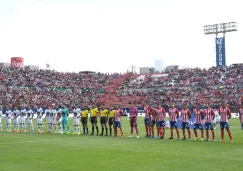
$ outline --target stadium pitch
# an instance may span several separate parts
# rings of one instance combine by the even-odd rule
[[[158,170],[175,171],[181,170],[192,171],[225,171],[223,170],[241,171],[243,166],[242,158],[243,156],[243,132],[240,128],[239,119],[231,119],[230,122],[234,143],[230,143],[226,133],[224,143],[220,143],[220,130],[216,128],[216,142],[195,141],[169,140],[169,130],[167,129],[165,140],[144,138],[145,134],[143,119],[139,118],[139,123],[140,139],[128,138],[130,130],[128,118],[123,117],[122,120],[125,138],[117,137],[74,135],[70,135],[26,133],[0,132],[0,170],[3,171],[89,171],[154,171]],[[45,132],[47,132],[47,126],[44,122]],[[6,123],[3,121],[4,129]],[[71,125],[72,120],[68,121]]]

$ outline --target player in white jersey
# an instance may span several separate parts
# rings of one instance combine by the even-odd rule
[[[20,112],[19,126],[20,132],[26,132],[26,125],[25,121],[27,112],[25,108],[23,107],[25,106],[22,106]]]
[[[214,127],[215,130],[217,126],[218,125],[220,124],[220,117],[218,112],[215,108],[214,113],[215,111],[215,117],[213,121]]]
[[[43,133],[43,123],[42,122],[43,110],[38,104],[37,106],[37,119],[38,133]]]
[[[6,131],[9,132],[11,131],[11,119],[13,114],[9,107],[7,105],[6,114]]]
[[[27,114],[28,126],[29,131],[27,132],[34,132],[34,131],[33,120],[32,122],[34,115],[34,113],[32,109],[31,110],[31,106],[29,106],[27,110]]]
[[[59,106],[59,110],[57,110],[56,119],[58,126],[58,133],[61,134],[62,132],[61,119],[62,115],[62,111],[60,107]]]
[[[0,106],[0,131],[2,131],[2,106]]]
[[[51,111],[50,116],[52,129],[54,128],[54,132],[53,129],[52,132],[56,133],[56,118],[55,120],[56,116],[56,110],[52,108]]]
[[[14,109],[13,113],[14,125],[14,132],[18,132],[19,130],[19,118],[20,112],[17,108],[17,106],[15,106]]]
[[[73,114],[74,128],[74,133],[72,134],[80,134],[80,119],[79,121],[80,117],[81,110],[75,106],[74,106],[73,110]]]
[[[45,115],[47,116],[45,116],[47,124],[48,124],[48,132],[51,133],[52,133],[52,121],[51,116],[52,110],[52,106],[49,106],[48,109],[45,110]]]

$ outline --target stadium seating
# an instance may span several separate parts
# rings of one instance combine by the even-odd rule
[[[243,65],[238,64],[229,66],[224,68],[218,68],[214,67],[207,69],[194,68],[178,70],[172,72],[168,72],[152,74],[135,74],[131,73],[121,74],[116,73],[111,75],[102,73],[87,72],[71,73],[64,73],[51,70],[38,70],[22,69],[7,67],[0,67],[0,94],[1,96],[0,103],[4,105],[9,104],[25,104],[29,103],[34,104],[38,103],[44,106],[51,104],[59,104],[60,102],[68,104],[89,105],[92,103],[109,105],[114,104],[118,104],[122,107],[126,107],[131,103],[135,102],[138,106],[142,104],[143,100],[147,99],[152,104],[158,102],[167,105],[174,103],[177,105],[187,104],[192,106],[196,103],[203,104],[210,102],[213,105],[217,105],[222,101],[228,101],[231,106],[236,106],[243,101]]]

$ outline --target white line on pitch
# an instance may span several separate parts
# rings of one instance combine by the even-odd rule
[[[62,138],[56,139],[52,139],[38,140],[28,141],[24,141],[12,142],[0,143],[0,145],[15,144],[28,143],[43,142],[50,141],[63,140],[68,139],[72,139],[81,138],[79,137],[74,137],[72,138],[64,138],[60,139]]]

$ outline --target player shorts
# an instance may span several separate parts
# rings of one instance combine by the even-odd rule
[[[29,119],[28,117],[28,124],[31,125],[33,124],[32,119]]]
[[[196,123],[193,125],[193,129],[198,129],[203,130],[203,128],[202,124]]]
[[[8,118],[6,122],[7,125],[11,125],[11,119]]]
[[[205,125],[205,129],[208,130],[210,129],[211,130],[215,129],[214,128],[213,123],[209,122],[206,122]]]
[[[131,119],[130,117],[130,126],[137,126],[137,122],[136,117],[132,117]]]
[[[149,125],[150,123],[150,119],[148,118],[144,118],[144,123],[145,125]]]
[[[107,122],[107,118],[105,117],[100,117],[100,123],[102,124],[106,124]]]
[[[118,128],[116,127],[121,128],[121,122],[119,121],[115,121],[114,124],[114,128]]]
[[[46,120],[48,124],[52,124],[52,119],[51,118],[47,118]]]
[[[62,120],[61,118],[58,119],[56,118],[58,124],[59,124],[63,121]]]
[[[114,117],[110,117],[109,120],[109,125],[113,125],[114,123]]]
[[[82,124],[87,124],[87,117],[81,117],[81,120]]]
[[[37,123],[38,125],[42,125],[42,118],[37,118]]]
[[[15,119],[14,120],[14,125],[18,125],[18,118],[17,118]]]
[[[21,124],[25,124],[25,118],[24,117],[20,117],[19,122]]]
[[[229,122],[220,122],[220,128],[222,129],[226,128],[224,129],[229,129],[230,127],[228,123]]]
[[[177,128],[177,122],[175,121],[170,121],[170,128]]]
[[[53,126],[54,125],[56,124],[56,119],[55,118],[51,118],[51,122]]]
[[[75,118],[74,121],[74,126],[77,125],[75,126],[80,125],[79,119],[77,118]]]
[[[220,122],[220,117],[215,117],[214,121],[212,122],[214,123],[216,123]]]
[[[68,119],[62,119],[62,126],[67,126],[68,124]]]
[[[189,122],[182,122],[181,127],[183,129],[189,129],[190,127],[188,123]]]
[[[92,124],[96,124],[97,122],[97,117],[95,116],[93,117],[91,117],[91,122]]]
[[[155,120],[152,120],[151,122],[151,126],[157,125],[156,124]]]
[[[165,121],[158,121],[157,123],[157,127],[160,128],[166,127],[165,126]]]

